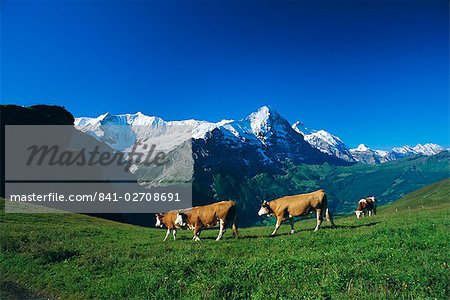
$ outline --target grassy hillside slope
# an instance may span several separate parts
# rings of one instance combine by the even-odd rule
[[[394,213],[400,211],[423,209],[431,208],[435,209],[440,206],[446,207],[446,205],[450,203],[450,178],[448,178],[420,189],[410,193],[401,199],[391,204],[381,207],[379,211],[386,213]]]
[[[411,194],[400,200],[398,209],[405,203],[416,205],[414,210],[393,209],[394,204],[374,217],[357,220],[353,217],[336,218],[337,230],[326,226],[317,232],[313,232],[313,220],[296,222],[296,234],[288,235],[289,225],[282,225],[278,236],[270,238],[271,227],[243,228],[239,239],[233,239],[229,231],[225,234],[226,240],[214,242],[217,230],[202,232],[203,242],[191,241],[192,232],[184,231],[179,234],[180,240],[161,242],[165,231],[132,226],[81,215],[65,214],[30,215],[1,213],[1,248],[0,261],[2,296],[11,296],[11,289],[26,289],[30,292],[65,299],[177,299],[385,299],[448,299],[450,295],[449,286],[449,215],[450,203],[444,201],[449,198],[448,180]],[[430,199],[423,209],[421,205],[424,198]]]

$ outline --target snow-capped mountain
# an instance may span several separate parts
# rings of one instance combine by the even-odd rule
[[[340,138],[324,130],[316,130],[307,128],[304,124],[298,121],[291,126],[295,131],[303,135],[305,140],[314,147],[323,152],[340,158],[349,162],[357,162],[354,158],[348,148]]]
[[[362,144],[356,148],[350,150],[352,154],[356,161],[371,164],[376,164],[403,158],[415,155],[422,155],[429,156],[437,154],[442,151],[447,150],[444,147],[434,144],[429,143],[424,145],[418,144],[413,147],[407,145],[400,147],[393,147],[390,151],[378,150],[373,150],[369,148]]]
[[[389,156],[390,160],[392,160],[406,157],[414,155],[424,155],[429,156],[437,154],[441,152],[442,151],[446,150],[445,148],[439,145],[430,143],[428,143],[423,145],[419,144],[413,147],[407,145],[400,147],[395,147],[389,152]]]
[[[212,122],[195,120],[167,121],[155,116],[148,116],[141,113],[114,115],[107,113],[94,118],[82,117],[76,118],[74,123],[76,128],[95,137],[116,150],[126,152],[130,150],[136,141],[146,141],[151,140],[159,144],[165,144],[168,149],[173,149],[185,140],[187,130],[192,138],[192,146],[196,163],[209,170],[219,165],[225,168],[239,168],[260,170],[287,160],[306,163],[321,163],[326,162],[339,165],[349,163],[360,162],[370,164],[377,164],[414,155],[434,155],[446,149],[435,144],[396,147],[389,151],[371,149],[363,144],[354,149],[350,149],[339,137],[324,130],[311,129],[298,121],[291,126],[286,119],[273,109],[267,106],[263,106],[243,119],[237,120],[231,120],[225,119],[218,122]],[[170,138],[163,140],[159,139],[158,132],[171,131]],[[115,127],[113,125],[127,125]]]
[[[388,155],[389,155],[389,159],[392,160],[398,159],[414,155],[418,154],[414,149],[414,148],[407,145],[400,147],[396,147],[392,148]]]
[[[353,149],[350,149],[352,156],[356,161],[368,164],[376,164],[385,162],[389,161],[388,157],[388,153],[387,151],[377,150],[373,150],[369,148],[365,145],[364,144],[360,144],[357,148]]]
[[[441,152],[445,150],[445,148],[439,145],[430,143],[428,143],[424,145],[418,144],[413,148],[418,154],[421,154],[429,156],[434,155]]]
[[[297,121],[291,126],[295,131],[303,135],[305,140],[314,147],[325,153],[335,156],[350,162],[359,162],[369,164],[376,164],[416,155],[425,155],[427,156],[434,155],[447,149],[439,145],[429,143],[424,145],[418,144],[413,147],[407,145],[400,147],[394,147],[389,151],[372,149],[361,143],[357,148],[351,149],[338,137],[324,130],[317,130],[309,128],[299,121]]]
[[[237,140],[248,143],[255,144],[269,144],[275,136],[282,140],[288,136],[288,132],[292,130],[288,122],[275,111],[266,106],[263,106],[255,112],[243,119],[237,121],[231,120],[223,120],[216,123],[204,121],[192,120],[194,119],[179,121],[165,121],[159,117],[147,116],[139,112],[132,114],[111,115],[107,113],[95,118],[88,118],[86,117],[76,118],[74,123],[76,128],[95,136],[100,137],[104,136],[104,125],[128,125],[137,136],[136,138],[141,140],[146,139],[145,132],[137,132],[138,126],[145,126],[145,128],[160,128],[170,126],[184,126],[192,128],[192,138],[197,139],[205,139],[214,129],[218,129],[224,133],[225,137],[230,140]],[[111,146],[116,147],[121,143],[114,142]]]
[[[140,112],[133,114],[126,114],[114,115],[107,113],[95,118],[90,118],[84,117],[75,119],[74,125],[79,130],[87,133],[104,142],[114,149],[123,152],[128,152],[136,142],[148,141],[150,139],[154,140],[158,135],[163,136],[170,134],[171,139],[163,142],[156,140],[153,142],[159,142],[159,147],[163,146],[167,149],[170,149],[185,141],[188,132],[188,138],[204,138],[207,133],[220,126],[223,126],[233,120],[226,120],[216,123],[195,120],[173,121],[165,121],[158,117],[145,115]]]
[[[133,144],[137,141],[142,141],[148,139],[149,135],[153,134],[154,129],[170,127],[171,126],[183,126],[191,129],[192,139],[208,139],[213,131],[216,129],[222,133],[224,138],[223,142],[235,143],[238,148],[240,143],[244,143],[256,145],[267,145],[274,142],[275,137],[283,141],[290,129],[288,122],[281,117],[278,113],[272,110],[268,106],[263,106],[257,111],[245,118],[237,121],[231,120],[223,120],[216,123],[204,121],[192,120],[194,119],[179,121],[165,121],[159,117],[147,116],[141,113],[113,115],[107,113],[95,118],[76,118],[74,124],[76,128],[93,136],[98,138],[117,150],[124,151],[129,150],[126,144]],[[128,126],[121,126],[122,133],[116,133],[112,136],[107,136],[105,129],[117,125],[126,125]]]
[[[287,161],[291,161],[296,163],[321,164],[325,162],[336,165],[347,165],[347,162],[335,156],[324,153],[313,147],[303,139],[302,135],[297,133],[285,118],[268,106],[263,106],[243,119],[237,120],[223,120],[217,123],[212,122],[192,120],[176,121],[166,121],[160,118],[147,116],[139,112],[135,114],[112,115],[108,113],[95,118],[76,118],[74,123],[76,128],[95,137],[115,149],[124,152],[129,151],[137,141],[146,141],[151,138],[155,138],[155,132],[164,131],[168,128],[186,128],[191,132],[193,157],[197,168],[213,173],[218,169],[249,174],[264,171],[278,172],[280,164]],[[181,139],[174,133],[170,141],[163,141],[173,148]]]

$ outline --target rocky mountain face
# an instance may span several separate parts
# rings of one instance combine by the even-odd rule
[[[304,136],[305,141],[306,141],[311,145],[321,151],[330,155],[335,156],[349,162],[355,162],[357,161],[343,141],[338,137],[323,130],[315,130],[305,127],[303,123],[296,121],[292,126],[293,129]]]
[[[137,140],[145,140],[150,128],[162,128],[174,126],[185,126],[191,128],[193,140],[194,156],[197,166],[203,168],[207,171],[217,169],[232,169],[241,171],[246,174],[263,171],[275,171],[282,162],[291,161],[295,163],[320,164],[327,162],[334,165],[349,164],[359,162],[369,164],[378,164],[414,155],[434,155],[446,149],[436,144],[397,147],[388,151],[371,149],[363,144],[354,149],[350,148],[337,136],[324,130],[311,129],[298,121],[291,126],[286,119],[273,109],[267,106],[263,106],[243,119],[237,120],[231,120],[225,119],[217,123],[197,120],[167,121],[155,116],[147,116],[141,113],[114,115],[107,113],[95,118],[89,118],[83,117],[75,119],[75,126],[80,130],[103,140],[116,150],[126,151],[129,146]],[[102,132],[102,125],[127,125],[126,132],[116,133],[112,136]]]
[[[144,128],[155,127],[161,128],[173,126],[183,126],[191,128],[193,140],[192,145],[196,168],[212,174],[218,171],[228,170],[249,175],[256,174],[263,171],[278,172],[280,165],[286,162],[314,164],[322,164],[326,162],[335,165],[348,165],[349,163],[339,157],[322,152],[309,144],[296,130],[292,128],[288,121],[269,106],[264,106],[241,120],[225,120],[215,123],[194,120],[174,121],[165,121],[160,118],[147,116],[139,112],[135,114],[113,115],[105,114],[95,118],[76,118],[75,123],[76,128],[92,135],[105,142],[117,150],[126,151],[136,140],[146,140],[152,131]],[[105,125],[126,125],[113,135],[103,132]]]
[[[350,149],[352,156],[356,161],[368,164],[376,164],[383,163],[389,161],[388,157],[388,153],[387,151],[377,150],[373,150],[369,148],[365,145],[364,144],[360,144],[357,148],[353,149]]]

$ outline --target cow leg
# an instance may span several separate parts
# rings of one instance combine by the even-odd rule
[[[165,236],[164,241],[166,241],[171,231],[171,229],[167,229],[166,235]]]
[[[294,220],[292,216],[289,221],[290,221],[291,230],[290,233],[293,234],[294,232]]]
[[[277,220],[274,231],[273,231],[271,235],[274,236],[279,228],[280,228],[282,220],[281,219],[277,219]]]
[[[199,227],[195,227],[194,230],[194,235],[193,240],[196,241],[200,241],[199,235],[200,233],[200,229]]]
[[[369,209],[368,214],[369,217],[372,216],[372,210],[370,210]]]
[[[223,220],[218,221],[220,222],[220,228],[219,233],[216,239],[216,241],[218,241],[222,238],[225,231],[225,221]]]
[[[331,226],[331,228],[336,228],[335,224],[334,223],[332,215],[329,211],[329,208],[326,208],[325,217],[326,217],[326,221],[329,222],[330,222]]]
[[[174,228],[172,234],[173,232],[173,239],[176,240],[176,238],[177,230],[175,229]]]
[[[317,223],[315,228],[314,231],[317,231],[319,228],[322,222],[323,218],[322,213],[322,209],[316,209],[316,213]]]

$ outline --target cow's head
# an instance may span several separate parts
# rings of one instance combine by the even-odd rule
[[[261,207],[259,211],[258,210],[258,215],[261,216],[265,215],[270,216],[273,212],[273,210],[271,209],[268,201],[264,201],[261,203]]]
[[[361,216],[362,214],[363,216],[363,211],[358,210],[356,211],[355,212],[357,218],[358,220]]]
[[[165,215],[162,213],[157,213],[156,216],[156,222],[155,226],[158,227],[163,227],[164,225],[162,221],[162,217]]]
[[[181,212],[178,212],[176,217],[175,222],[174,221],[176,227],[186,227],[187,225],[187,215]]]

